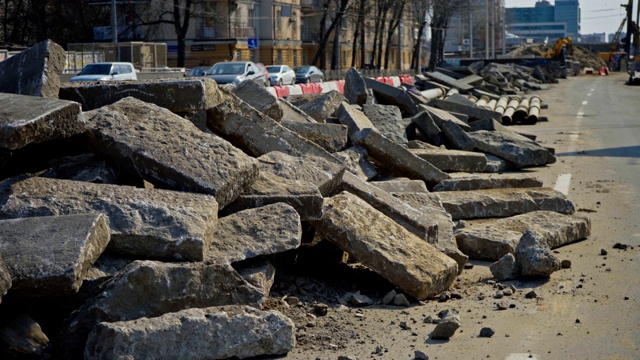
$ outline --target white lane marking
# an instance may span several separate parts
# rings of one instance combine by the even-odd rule
[[[512,353],[505,358],[505,360],[529,360],[533,359],[534,360],[539,360],[539,359],[535,354],[523,353]]]
[[[570,183],[571,183],[572,174],[561,174],[557,177],[554,189],[555,190],[565,195],[568,195]]]
[[[579,136],[578,134],[571,134],[569,137],[570,141],[577,141]]]
[[[590,90],[592,93],[595,89],[596,88],[591,88]]]
[[[588,101],[584,100],[586,101],[582,101],[582,105],[584,106],[588,104]]]
[[[588,97],[592,96],[592,93],[588,93],[587,95]]]

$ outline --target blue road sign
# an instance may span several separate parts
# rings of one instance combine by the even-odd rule
[[[258,47],[258,39],[256,38],[248,38],[248,49],[252,50],[253,49],[257,49]]]

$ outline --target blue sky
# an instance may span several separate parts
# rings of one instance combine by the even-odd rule
[[[581,34],[600,33],[604,32],[608,34],[616,32],[622,20],[625,16],[625,9],[619,5],[628,3],[628,0],[580,0],[581,16]],[[506,7],[534,7],[537,0],[505,0]],[[636,12],[634,11],[633,19],[636,19]],[[556,0],[550,0],[553,5]],[[634,0],[636,3],[638,0]]]

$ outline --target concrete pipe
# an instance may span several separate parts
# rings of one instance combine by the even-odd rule
[[[501,96],[497,102],[494,110],[499,113],[503,115],[508,105],[509,99],[509,98],[505,96]]]
[[[459,90],[455,88],[452,88],[448,90],[445,96],[445,99],[454,94],[458,94],[459,92]]]
[[[520,98],[518,97],[513,97],[509,102],[503,114],[502,119],[502,124],[507,125],[509,125],[513,123],[513,116],[520,102]]]
[[[482,95],[476,102],[476,106],[480,108],[484,108],[487,109],[487,104],[489,101],[489,97],[485,95]]]
[[[525,98],[523,98],[516,109],[513,115],[512,120],[514,123],[525,123],[527,118],[529,115],[529,99]]]
[[[490,110],[495,111],[497,103],[497,100],[495,99],[493,99],[488,102],[486,107]]]
[[[530,98],[529,103],[529,114],[526,120],[527,125],[528,124],[532,124],[532,125],[537,123],[539,117],[541,105],[541,100],[539,97],[535,96]]]
[[[440,98],[445,95],[444,89],[440,88],[436,88],[432,89],[426,90],[420,92],[422,96],[428,99],[429,100]]]

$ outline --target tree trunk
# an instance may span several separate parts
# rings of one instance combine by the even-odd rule
[[[361,29],[360,36],[360,52],[361,68],[364,68],[367,61],[365,57],[366,56],[365,41],[366,32],[365,25],[365,0],[360,0],[360,5],[359,14],[361,25],[360,24]]]
[[[380,35],[378,39],[377,50],[377,60],[376,62],[377,68],[381,68],[382,58],[382,51],[384,39],[383,34],[387,16],[388,11],[388,7],[385,7],[381,15],[381,19],[382,21],[380,31]]]
[[[397,29],[401,21],[401,18],[406,2],[402,0],[399,6],[394,7],[393,15],[387,32],[387,37],[385,51],[385,55],[384,68],[388,70],[388,64],[390,56],[391,50],[392,39],[394,35],[394,33]],[[401,68],[401,64],[399,64],[398,68]],[[399,44],[401,44],[400,39],[399,40]]]
[[[359,35],[361,30],[360,29],[362,25],[361,12],[359,11],[355,26],[354,34],[353,35],[352,58],[350,67],[355,67],[356,65],[358,45],[358,41]],[[364,28],[363,27],[362,32],[364,32]],[[361,0],[361,4],[362,4],[362,0]]]
[[[426,22],[421,22],[418,30],[418,34],[416,42],[414,45],[411,63],[411,66],[418,74],[421,73],[420,65],[421,51],[421,42],[426,25]]]
[[[340,0],[340,5],[338,10],[329,28],[319,44],[319,48],[314,57],[312,61],[312,65],[315,65],[319,59],[322,54],[323,56],[326,46],[327,42],[332,32],[335,28],[340,19],[341,19],[344,12],[349,3],[349,0]]]

